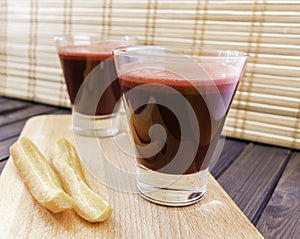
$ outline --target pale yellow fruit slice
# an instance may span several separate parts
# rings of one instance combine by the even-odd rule
[[[35,199],[42,205],[51,211],[57,213],[72,208],[74,203],[72,198],[63,190],[62,185],[57,175],[48,163],[42,154],[36,146],[31,140],[26,137],[22,137],[15,143],[10,147],[10,153],[12,157],[14,163],[22,179],[27,186],[30,192]]]
[[[55,168],[60,176],[63,183],[67,192],[71,195],[75,203],[74,209],[78,214],[80,216],[86,220],[92,222],[98,222],[103,221],[108,218],[111,214],[113,209],[105,200],[89,188],[87,184],[83,173],[78,154],[75,147],[68,141],[64,138],[60,138],[55,144],[54,149],[54,154],[52,158],[52,163]]]

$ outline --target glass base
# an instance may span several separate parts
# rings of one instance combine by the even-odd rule
[[[119,113],[116,113],[108,115],[85,115],[74,111],[72,112],[73,116],[73,129],[74,133],[83,136],[88,136],[105,137],[112,136],[118,133],[119,129],[120,121]]]
[[[192,174],[177,175],[171,174],[166,174],[153,171],[148,169],[141,165],[138,165],[137,186],[139,192],[142,197],[148,200],[157,204],[168,206],[184,206],[193,204],[201,200],[204,195],[206,191],[207,180],[208,174],[208,169]]]

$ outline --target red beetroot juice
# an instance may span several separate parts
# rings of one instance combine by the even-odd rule
[[[84,80],[91,71],[103,61],[104,61],[111,57],[113,48],[109,46],[78,45],[80,46],[63,46],[58,49],[58,52],[64,75],[70,100],[72,105],[74,105],[77,94]],[[104,92],[99,100],[95,115],[105,115],[110,114],[119,109],[117,104],[120,98],[120,88],[119,83],[117,79],[115,79]],[[78,112],[86,114],[94,114],[94,112],[88,112],[92,110],[85,108],[76,109]],[[93,87],[88,87],[92,89],[93,91]],[[88,99],[86,99],[86,100],[88,105]]]
[[[209,163],[206,158],[210,159],[216,146],[230,105],[240,78],[231,67],[208,64],[206,70],[216,71],[221,70],[227,74],[219,77],[218,73],[211,74],[213,81],[203,81],[199,80],[192,82],[171,76],[170,73],[160,69],[148,69],[132,71],[119,77],[121,88],[125,95],[126,106],[133,112],[130,118],[130,128],[134,141],[137,146],[145,146],[150,143],[149,129],[156,124],[160,125],[165,129],[167,137],[166,141],[161,149],[157,149],[156,154],[149,157],[143,157],[143,152],[138,152],[140,156],[137,157],[137,161],[146,168],[164,173],[173,174],[190,174],[198,172],[207,168]],[[200,139],[198,142],[195,138],[195,126],[189,125],[190,119],[190,114],[185,111],[185,106],[181,105],[182,114],[185,118],[183,123],[187,124],[187,138],[182,138],[180,124],[175,114],[169,109],[161,104],[156,104],[162,97],[171,102],[176,102],[179,95],[183,96],[191,106],[196,116],[199,129]],[[178,150],[181,141],[189,142],[193,145],[196,155],[189,165],[184,165],[185,155],[180,156],[183,161],[166,167],[172,161]],[[148,90],[136,90],[134,94],[125,94],[136,87],[148,83],[158,84],[157,86]],[[165,91],[163,87],[159,87],[159,83],[168,86],[176,90],[180,94],[175,94]],[[149,104],[138,107],[139,102],[150,102]],[[182,165],[186,170],[182,172]],[[156,144],[151,144],[153,148]]]

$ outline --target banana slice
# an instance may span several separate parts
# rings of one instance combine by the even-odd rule
[[[83,173],[78,155],[75,147],[68,141],[64,138],[60,138],[62,139],[57,140],[54,147],[54,154],[52,158],[52,163],[59,175],[63,183],[66,190],[71,196],[74,200],[75,204],[74,209],[81,217],[88,221],[93,222],[98,222],[103,221],[108,218],[111,214],[113,209],[106,201],[88,187],[86,180]]]
[[[10,153],[12,157],[14,163],[21,177],[28,188],[33,197],[42,205],[51,211],[57,213],[72,208],[74,203],[72,198],[63,190],[62,185],[58,177],[34,143],[30,139],[26,137],[22,137],[15,143],[10,147]]]

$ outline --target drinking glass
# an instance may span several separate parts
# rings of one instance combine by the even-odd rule
[[[140,194],[145,198],[153,202],[164,205],[173,206],[189,205],[198,201],[203,197],[206,191],[208,175],[211,164],[218,158],[221,148],[217,147],[226,116],[244,70],[247,58],[246,53],[230,50],[219,50],[199,48],[152,46],[135,46],[119,48],[114,50],[115,63],[129,124],[130,132],[135,147],[137,163],[137,187]]]
[[[118,81],[113,56],[113,49],[122,46],[133,45],[135,41],[132,37],[127,36],[119,39],[110,39],[86,36],[60,36],[55,38],[58,53],[63,71],[66,84],[72,107],[73,121],[73,129],[76,134],[87,136],[111,136],[117,133],[119,129],[120,88]]]

